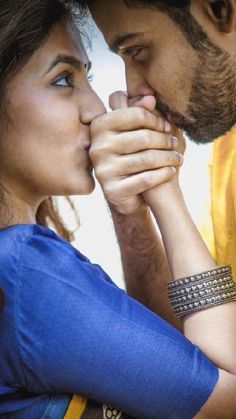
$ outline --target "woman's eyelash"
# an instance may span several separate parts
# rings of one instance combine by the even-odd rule
[[[65,72],[56,77],[53,82],[53,85],[59,87],[74,87],[73,80],[73,73],[71,72]],[[94,77],[93,73],[87,75],[87,78],[90,83],[93,81],[93,77]]]
[[[73,87],[72,81],[73,73],[67,72],[65,72],[61,74],[55,79],[54,78],[53,84],[54,86],[69,87]],[[63,84],[63,79],[66,82],[64,83]]]
[[[93,82],[94,76],[94,74],[93,73],[89,73],[87,77],[87,78],[90,83]]]

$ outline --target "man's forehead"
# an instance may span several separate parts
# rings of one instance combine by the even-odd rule
[[[150,18],[155,15],[156,20],[158,16],[157,17],[158,9],[153,10],[149,8],[142,9],[134,7],[131,8],[126,5],[123,0],[109,1],[104,0],[100,0],[97,2],[92,2],[90,7],[92,15],[95,21],[104,34],[107,41],[110,44],[114,37],[118,35],[120,36],[129,33],[134,33],[147,31],[149,27],[150,22]]]

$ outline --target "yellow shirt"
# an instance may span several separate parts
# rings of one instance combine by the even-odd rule
[[[213,145],[211,160],[209,170],[211,186],[208,219],[204,221],[200,227],[200,230],[206,243],[214,258],[218,264],[232,264],[233,276],[236,280],[236,125],[229,133],[224,136],[217,139]]]

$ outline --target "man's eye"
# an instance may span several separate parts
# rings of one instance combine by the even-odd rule
[[[72,75],[69,73],[64,73],[59,76],[53,81],[53,85],[55,86],[64,87],[73,87],[72,80]]]
[[[124,54],[132,57],[133,58],[138,58],[141,54],[143,52],[143,48],[141,47],[136,47],[134,48],[128,48],[124,53]]]

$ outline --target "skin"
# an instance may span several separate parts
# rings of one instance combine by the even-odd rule
[[[105,108],[92,89],[88,81],[88,74],[89,62],[81,41],[78,32],[65,22],[60,22],[42,46],[35,53],[9,84],[7,91],[8,115],[1,129],[0,154],[0,182],[7,194],[8,202],[12,213],[12,217],[8,225],[20,223],[35,223],[35,215],[39,204],[49,195],[90,194],[94,187],[94,181],[89,151],[91,143],[90,128],[92,122],[102,115],[106,119]],[[179,165],[180,157],[174,149],[174,145],[168,128],[162,119],[149,112],[150,120],[150,128],[154,127],[151,141],[164,151],[158,164],[154,164],[158,170],[161,166],[174,167]],[[131,128],[139,117],[141,128],[144,122],[141,108],[129,108]],[[163,170],[152,185],[169,180],[173,175],[173,169]],[[3,302],[0,294],[0,307]],[[164,134],[167,127],[168,134]],[[124,170],[127,163],[123,165]]]
[[[91,127],[92,145],[90,151],[90,156],[94,166],[96,176],[102,187],[110,207],[120,248],[125,283],[127,292],[176,327],[181,329],[181,325],[171,309],[165,284],[172,279],[162,242],[152,221],[149,209],[140,194],[150,188],[172,179],[176,175],[176,170],[182,163],[182,155],[177,152],[178,148],[183,152],[184,144],[171,136],[171,126],[158,116],[153,115],[156,103],[154,97],[137,98],[131,102],[123,92],[118,92],[110,96],[110,106],[115,111],[92,122]],[[134,107],[128,109],[129,104]]]
[[[48,195],[90,193],[94,185],[87,152],[90,144],[89,137],[89,124],[93,135],[100,133],[100,140],[97,144],[97,151],[108,126],[112,135],[105,135],[106,140],[120,137],[120,123],[124,131],[144,130],[149,132],[148,139],[153,146],[161,151],[157,160],[142,154],[147,147],[147,140],[141,134],[141,140],[133,151],[136,167],[135,173],[143,171],[140,194],[151,188],[156,193],[156,185],[162,183],[164,178],[167,183],[167,190],[161,184],[158,196],[146,192],[144,197],[159,221],[168,255],[172,247],[178,248],[169,259],[169,264],[174,275],[191,274],[193,253],[198,255],[198,267],[209,268],[215,265],[195,232],[185,208],[176,182],[167,182],[174,174],[173,170],[167,170],[161,178],[157,175],[165,167],[179,167],[181,159],[174,149],[174,144],[164,122],[149,110],[141,110],[137,107],[116,111],[110,115],[103,115],[104,111],[103,105],[92,91],[87,80],[88,59],[84,57],[83,50],[75,46],[74,31],[66,26],[59,25],[42,48],[38,50],[22,71],[14,79],[8,89],[9,108],[11,119],[8,127],[1,139],[1,165],[0,180],[9,193],[14,210],[14,219],[11,223],[22,222],[34,222],[37,205]],[[235,382],[231,380],[235,367],[234,355],[235,351],[235,340],[226,354],[217,347],[209,348],[209,355],[222,366],[221,377],[214,393],[206,407],[206,417],[220,417],[217,412],[217,403],[223,393],[224,400],[235,391]],[[83,62],[72,83],[69,78],[58,81],[58,76],[65,72],[64,67],[55,73],[55,68],[45,75],[49,67],[58,54],[69,54]],[[170,197],[174,198],[169,215],[173,220],[173,213],[183,220],[175,229],[176,241],[180,236],[182,231],[186,231],[188,241],[196,252],[188,251],[186,255],[186,271],[181,270],[181,255],[183,251],[183,244],[178,247],[173,239],[168,217],[166,217],[166,199]],[[223,341],[232,342],[231,333],[234,337],[234,329],[230,319],[235,318],[234,305],[228,305],[225,313],[220,309],[216,311],[217,317],[218,332],[222,334],[221,322],[228,316],[229,326],[225,332]],[[212,323],[209,324],[209,332],[200,313],[186,324],[186,331],[191,324],[198,327],[197,334],[192,333],[193,327],[189,327],[192,339],[196,343],[200,336],[208,335],[211,342]],[[128,161],[127,156],[122,155],[125,159],[118,168],[118,179],[125,178],[133,168]],[[223,392],[225,383],[231,384],[232,393]],[[149,165],[155,173],[156,178],[145,171]],[[122,205],[125,209],[127,202],[127,194]],[[234,407],[231,400],[230,408]],[[102,122],[104,123],[102,136]],[[45,59],[50,56],[50,61]],[[200,338],[199,345],[203,342]],[[134,195],[140,192],[136,190]],[[139,200],[139,210],[141,205]]]
[[[88,153],[91,141],[90,137],[89,126],[92,120],[105,112],[104,106],[92,89],[88,80],[89,61],[85,51],[78,32],[67,23],[63,22],[57,25],[54,30],[41,48],[37,50],[24,67],[14,78],[10,83],[7,94],[9,103],[8,112],[10,117],[7,127],[1,130],[0,153],[0,182],[8,192],[8,198],[10,202],[13,215],[11,223],[30,222],[35,222],[35,214],[38,206],[42,200],[51,195],[88,194],[94,189],[94,182],[91,163]]]
[[[198,42],[193,43],[193,36],[188,35],[167,15],[154,8],[143,7],[139,8],[128,8],[122,0],[110,3],[105,0],[91,1],[89,3],[92,15],[111,49],[119,54],[125,63],[128,99],[120,91],[111,97],[111,106],[116,112],[92,123],[92,136],[93,142],[90,153],[98,179],[110,204],[121,249],[126,281],[128,291],[159,314],[176,324],[170,312],[165,291],[165,284],[171,277],[162,245],[150,222],[148,210],[144,208],[143,191],[160,184],[159,178],[164,171],[169,170],[168,177],[174,179],[175,175],[170,173],[170,166],[178,168],[182,162],[179,156],[179,162],[169,159],[169,164],[165,165],[162,160],[164,146],[152,141],[154,127],[144,130],[133,122],[133,132],[124,135],[124,120],[128,117],[127,106],[138,104],[147,110],[141,115],[137,113],[136,118],[148,119],[147,111],[159,110],[163,116],[181,127],[187,127],[190,134],[194,134],[196,141],[209,141],[217,134],[221,134],[231,127],[235,119],[236,95],[234,91],[236,46],[235,0],[221,2],[221,14],[214,15],[212,5],[220,3],[205,0],[199,1],[191,1],[191,16],[197,28]],[[126,156],[126,171],[123,170],[122,161],[127,149],[127,142],[136,146],[135,152]],[[184,144],[175,125],[174,132],[179,136],[179,146],[174,149],[183,153]],[[155,106],[150,106],[150,96],[156,99]],[[114,131],[114,121],[122,121],[118,133],[118,122]],[[120,141],[121,135],[127,139],[123,141],[121,153]],[[134,246],[134,236],[140,247]],[[136,175],[129,169],[135,166]],[[204,29],[205,37],[198,31]],[[134,33],[139,33],[137,37],[129,36]],[[201,95],[196,95],[196,86]],[[101,124],[104,130],[101,134]],[[168,180],[163,177],[162,182]]]
[[[91,12],[112,51],[120,55],[125,64],[128,96],[132,98],[136,96],[154,95],[157,103],[156,108],[164,117],[177,126],[184,129],[195,142],[209,142],[232,127],[236,120],[236,82],[235,59],[236,49],[235,44],[235,28],[232,23],[235,11],[235,1],[221,2],[226,5],[222,8],[222,19],[217,19],[212,12],[212,1],[192,1],[190,10],[192,22],[183,31],[167,14],[144,5],[140,7],[127,7],[123,0],[109,2],[103,0],[96,2],[91,1]],[[193,25],[196,33],[189,34]],[[228,17],[228,9],[233,11]],[[203,27],[205,35],[201,33]]]
[[[219,2],[222,7],[219,14],[213,13],[212,1],[191,1],[191,13],[207,34],[211,43],[226,54],[225,68],[229,77],[225,84],[225,89],[220,85],[220,97],[210,97],[214,83],[214,73],[202,79],[204,95],[202,99],[204,116],[193,114],[192,92],[198,70],[204,72],[200,65],[203,61],[181,30],[169,17],[155,9],[143,8],[127,8],[121,0],[114,2],[99,0],[91,4],[92,15],[103,33],[106,41],[110,47],[121,55],[125,63],[129,99],[153,95],[156,100],[156,110],[162,111],[168,109],[171,113],[162,115],[181,128],[194,128],[196,141],[203,141],[203,135],[210,141],[216,133],[223,133],[232,126],[235,120],[235,100],[234,87],[236,46],[236,4],[235,0]],[[92,138],[96,148],[90,150],[95,167],[99,160],[100,173],[104,175],[99,177],[107,198],[113,205],[114,210],[124,215],[123,227],[131,216],[133,224],[133,231],[149,226],[147,218],[140,228],[137,221],[141,219],[141,201],[133,199],[140,193],[152,211],[161,231],[172,279],[176,279],[214,268],[215,263],[201,239],[188,213],[178,183],[178,177],[173,175],[172,179],[160,185],[153,187],[153,180],[155,169],[152,158],[147,156],[144,169],[142,157],[139,162],[140,173],[138,169],[137,159],[145,149],[156,149],[151,140],[151,131],[161,129],[144,122],[142,126],[134,123],[122,99],[112,114],[92,122]],[[235,356],[236,342],[235,327],[236,303],[230,303],[184,317],[183,326],[183,333],[193,342],[198,345],[219,368],[219,380],[212,394],[195,418],[233,419],[236,415],[235,393],[236,387],[236,371]],[[129,155],[129,168],[135,161],[136,167],[136,174],[126,168],[126,173],[122,173],[122,157],[126,152],[127,145],[124,140],[122,153],[115,148],[131,121],[134,125],[129,125],[128,139],[135,143],[137,130],[146,128],[143,138],[143,144]],[[137,271],[137,245],[126,260],[127,266]],[[109,155],[116,156],[116,165],[107,177],[102,171],[109,159]],[[151,245],[148,249],[140,235],[138,241],[140,249],[144,243],[144,253],[146,260],[151,261]],[[121,232],[120,239],[121,244],[130,239],[122,235],[122,221],[119,220],[116,227]],[[142,119],[150,122],[149,110],[145,103]],[[138,31],[145,34],[134,39],[126,36]],[[218,70],[219,56],[215,55],[211,64]],[[215,100],[217,107],[210,110],[208,115],[206,104],[212,104]],[[230,103],[226,113],[222,106]],[[218,113],[218,119],[212,117],[216,109]],[[229,108],[234,119],[229,121]],[[103,141],[101,135],[101,120],[103,124]],[[139,175],[139,190],[135,183]],[[118,42],[125,35],[127,41]],[[127,200],[131,204],[128,211],[126,205]],[[100,158],[95,151],[100,147]],[[114,196],[114,191],[118,189],[120,193]],[[216,73],[216,85],[219,89],[218,81]],[[108,152],[108,139],[111,146]],[[231,83],[231,92],[227,81]],[[119,169],[121,176],[116,176]],[[103,156],[102,150],[107,150]],[[127,178],[129,185],[127,193]],[[109,187],[113,181],[113,188]],[[146,281],[144,287],[149,285]],[[227,341],[227,347],[223,344]]]
[[[57,25],[52,33],[41,48],[35,52],[23,69],[15,76],[8,87],[8,117],[1,127],[0,156],[0,183],[6,192],[5,197],[7,205],[2,227],[18,223],[34,223],[37,209],[39,205],[47,196],[59,195],[90,194],[94,187],[94,181],[91,163],[88,153],[91,141],[89,128],[92,121],[106,112],[103,105],[91,88],[87,78],[89,62],[78,32],[65,22]],[[162,155],[161,165],[168,166],[160,172],[156,171],[156,177],[153,185],[169,179],[173,176],[173,171],[167,168],[178,165],[179,159],[175,152],[171,153],[172,141],[169,134],[166,145],[164,135],[160,140],[159,135],[156,131],[153,136],[153,140],[158,146],[161,142],[164,149],[168,149],[167,155]],[[73,57],[72,63],[67,59],[48,70],[59,56]],[[156,247],[156,239],[152,244],[152,236],[148,235],[148,248]],[[143,200],[137,197],[133,199],[135,205],[143,207]],[[166,318],[175,324],[171,310],[168,311]],[[163,121],[154,119],[154,126],[158,124],[164,127]],[[145,206],[143,220],[150,217]],[[126,254],[126,242],[121,248],[122,253]],[[166,266],[166,259],[161,257],[160,264]],[[155,310],[155,299],[153,294],[152,306]],[[139,288],[135,282],[134,287],[136,293]],[[166,305],[163,298],[163,316]],[[151,227],[154,237],[156,232]],[[146,300],[151,300],[147,294]],[[133,117],[136,121],[136,112]]]

